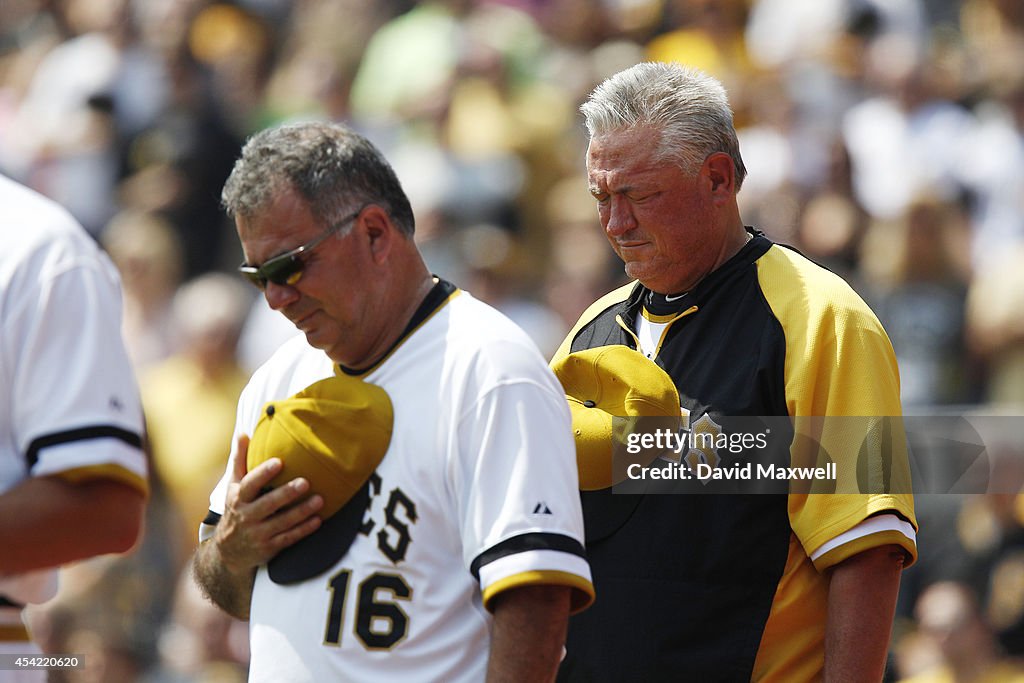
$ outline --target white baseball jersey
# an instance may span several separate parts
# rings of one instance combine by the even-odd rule
[[[388,451],[370,481],[371,502],[362,529],[346,555],[326,573],[296,585],[277,585],[261,567],[256,576],[250,615],[252,681],[396,680],[483,681],[489,650],[489,600],[502,591],[531,583],[571,585],[576,608],[588,605],[593,596],[589,566],[583,555],[583,528],[570,417],[563,390],[530,339],[503,315],[442,280],[436,285],[393,350],[361,377],[387,390],[394,408],[394,428]],[[298,337],[286,343],[254,376],[240,399],[236,434],[251,434],[267,401],[285,398],[336,372],[327,356]],[[211,496],[211,523],[223,512],[227,474]],[[200,538],[212,536],[213,527],[204,523]]]
[[[87,234],[64,209],[40,195],[0,175],[0,415],[0,495],[30,477],[56,475],[75,481],[111,477],[146,491],[146,461],[141,446],[143,418],[135,380],[121,335],[121,284],[115,267]],[[18,575],[0,575],[0,595],[15,603],[42,602],[56,591],[56,571],[48,570]]]

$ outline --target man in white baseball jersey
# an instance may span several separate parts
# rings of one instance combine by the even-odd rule
[[[292,321],[306,336],[288,341],[253,377],[240,399],[234,448],[226,475],[213,493],[194,567],[196,579],[212,600],[234,615],[251,620],[251,681],[388,680],[551,680],[561,657],[568,614],[588,606],[594,595],[585,557],[574,447],[564,392],[527,335],[492,308],[428,272],[413,240],[413,216],[407,199],[389,164],[368,141],[342,126],[308,122],[262,132],[248,142],[223,192],[224,204],[235,219],[247,263],[240,270],[262,290],[269,305]],[[347,395],[372,394],[374,405],[390,404],[386,417],[390,433],[363,490],[336,514],[318,514],[329,495],[318,495],[315,477],[298,477],[273,488],[288,456],[267,451],[253,461],[262,422],[280,419],[282,409],[302,403],[292,395],[333,376],[354,385]],[[308,433],[296,439],[318,441],[324,421],[320,398],[311,403]],[[370,421],[352,416],[353,444],[365,448],[358,434]]]
[[[0,177],[0,358],[0,655],[35,653],[21,618],[21,607],[52,598],[57,588],[56,566],[99,554],[126,551],[138,537],[147,492],[146,463],[142,448],[143,419],[136,384],[121,336],[121,285],[114,266],[73,218],[55,203],[6,178]],[[45,680],[46,670],[0,670],[0,682]]]

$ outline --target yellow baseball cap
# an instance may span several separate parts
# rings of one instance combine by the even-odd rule
[[[301,476],[310,482],[310,495],[319,494],[325,501],[320,513],[323,523],[315,532],[277,554],[267,565],[271,579],[278,583],[290,583],[308,579],[329,569],[346,553],[360,527],[369,500],[368,481],[388,450],[393,426],[393,408],[386,391],[380,387],[346,375],[338,375],[317,382],[288,398],[267,403],[251,437],[247,455],[248,471],[275,456],[283,462],[283,470],[268,484],[271,489]]]
[[[589,491],[607,488],[624,480],[627,463],[613,462],[614,445],[623,444],[632,420],[619,418],[659,417],[678,420],[681,414],[679,393],[672,378],[660,367],[641,353],[624,345],[611,345],[574,352],[552,363],[552,370],[563,386],[570,408],[576,447],[580,489]],[[645,449],[645,457],[653,460],[657,453]]]

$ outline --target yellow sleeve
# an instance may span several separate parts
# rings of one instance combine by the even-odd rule
[[[786,345],[785,364],[785,389],[788,411],[794,422],[795,438],[791,456],[796,466],[836,464],[837,482],[790,494],[789,511],[791,525],[809,555],[824,544],[873,515],[890,510],[916,528],[906,438],[903,428],[898,369],[891,343],[876,316],[861,299],[841,278],[787,249],[774,246],[758,262],[758,275],[766,300],[784,329]],[[892,541],[886,534],[875,534],[860,542],[882,545]],[[909,539],[902,543],[912,563],[917,557],[916,545]]]

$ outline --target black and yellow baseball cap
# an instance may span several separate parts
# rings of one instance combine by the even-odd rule
[[[324,572],[344,556],[359,530],[369,501],[369,479],[387,452],[393,428],[393,408],[386,391],[381,387],[341,374],[317,382],[288,398],[267,403],[251,437],[247,455],[248,470],[275,456],[283,462],[283,470],[268,484],[272,489],[298,477],[306,478],[310,484],[310,495],[318,494],[325,500],[321,511],[322,525],[313,533],[278,553],[268,564],[270,579],[281,584],[302,581]]]
[[[680,417],[680,398],[674,381],[661,367],[638,351],[623,345],[610,345],[575,352],[551,363],[552,370],[563,386],[571,411],[581,490],[592,491],[607,488],[625,479],[625,462],[612,462],[616,444],[624,443],[626,430],[635,422],[629,418],[668,418],[677,422]],[[646,450],[644,455],[652,460],[656,457],[653,451]]]

